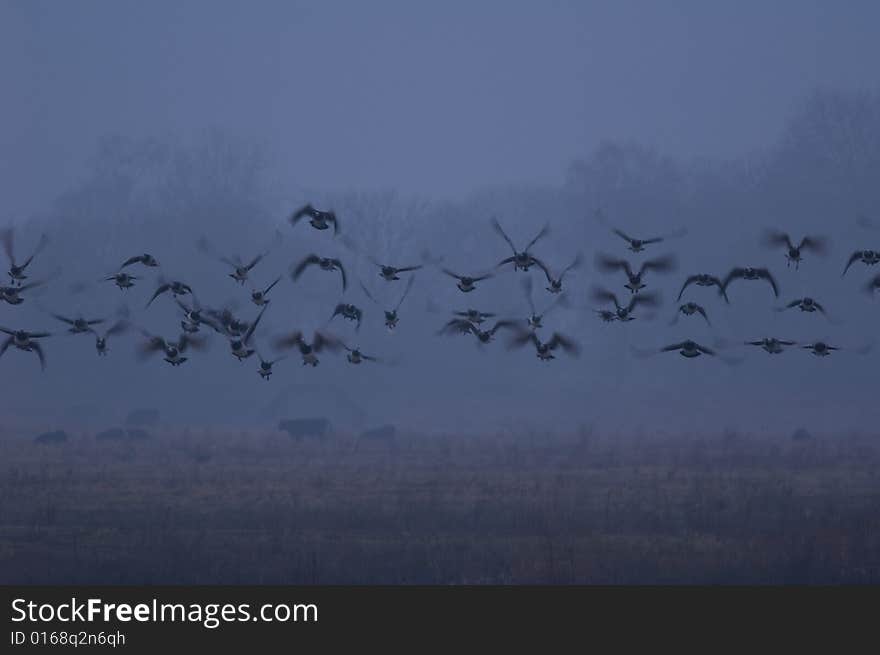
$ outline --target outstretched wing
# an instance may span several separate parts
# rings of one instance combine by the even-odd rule
[[[659,352],[666,352],[677,351],[683,349],[687,342],[679,342],[681,343],[672,344],[661,348]]]
[[[550,230],[549,224],[545,224],[544,226],[529,243],[525,246],[524,252],[528,252],[539,240],[543,238],[549,234]]]
[[[48,243],[48,238],[46,234],[42,234],[38,243],[33,252],[22,264],[22,268],[26,268],[30,264],[33,259]]]
[[[281,277],[280,275],[279,277],[274,280],[262,293],[265,295],[280,281]]]
[[[691,284],[695,282],[699,279],[699,275],[690,275],[686,280],[682,286],[678,295],[677,300],[680,300],[682,296],[685,289]]]
[[[699,344],[695,344],[695,347],[701,352],[705,354],[711,355],[715,355],[716,353],[715,351],[707,347],[703,346]]]
[[[408,281],[403,294],[395,307],[395,312],[398,310],[407,296],[413,285],[415,280],[415,276],[411,276]]]
[[[494,216],[491,220],[492,227],[508,244],[514,253],[518,252],[517,251],[512,241],[503,229],[499,222]]]
[[[596,257],[596,266],[600,271],[608,273],[615,272],[621,269],[625,271],[628,277],[632,277],[633,273],[630,264],[625,260],[599,253]]]
[[[250,271],[253,267],[257,265],[264,257],[266,253],[261,253],[256,256],[253,260],[245,266],[246,270]]]
[[[246,332],[243,339],[243,344],[248,344],[256,328],[268,306],[264,306]]]
[[[289,219],[290,223],[294,225],[301,219],[306,216],[313,217],[316,213],[315,208],[311,204],[307,204],[293,212]]]
[[[621,230],[617,228],[612,228],[612,232],[616,235],[628,242],[632,243],[633,239]]]
[[[58,320],[68,324],[70,325],[74,325],[75,321],[72,319],[67,318],[63,316],[56,314],[53,313],[52,316]]]
[[[618,299],[614,293],[602,288],[594,288],[592,292],[592,296],[595,301],[603,303],[612,302],[617,309],[621,309]]]
[[[669,272],[675,269],[677,261],[676,257],[672,255],[662,257],[649,260],[647,260],[643,263],[640,269],[640,273],[644,271]]]
[[[320,257],[313,253],[305,257],[295,268],[292,273],[292,277],[295,282],[308,266],[319,263]]]
[[[562,348],[564,351],[577,356],[580,352],[580,348],[577,343],[564,335],[558,333],[554,333],[547,345],[552,351],[558,347]]]
[[[155,292],[151,297],[146,306],[148,307],[157,297],[163,293],[167,292],[172,286],[168,283],[164,283],[159,286]]]
[[[844,276],[853,263],[861,259],[862,251],[855,251],[850,257],[843,271],[842,276]]]
[[[742,278],[745,272],[745,269],[741,267],[736,267],[731,270],[724,279],[721,285],[722,290],[726,293],[726,289],[731,282],[735,279]]]
[[[789,249],[793,248],[789,235],[781,231],[769,229],[764,232],[763,239],[764,244],[770,247],[775,247],[784,246]]]
[[[332,261],[335,266],[339,268],[342,278],[342,286],[344,292],[347,288],[347,277],[346,272],[341,260],[337,259],[333,259]]]
[[[533,282],[531,276],[526,276],[528,277],[523,278],[521,285],[532,315],[534,315],[536,312],[532,297],[533,289]]]
[[[804,249],[819,255],[823,255],[827,253],[829,245],[829,241],[826,237],[816,236],[804,236],[799,245],[799,249]]]
[[[381,304],[377,301],[364,284],[362,280],[358,280],[360,286],[362,290],[369,300],[370,300],[377,305]]]
[[[655,293],[642,293],[638,294],[635,294],[630,298],[627,311],[632,311],[636,306],[641,305],[648,307],[654,307],[659,305],[659,296]]]
[[[2,240],[3,249],[11,266],[15,264],[14,255],[14,235],[12,227],[6,228],[0,233],[0,240]]]
[[[768,269],[759,269],[758,272],[759,276],[765,279],[770,283],[773,290],[775,296],[778,297],[779,293],[777,282]]]
[[[697,312],[704,318],[707,323],[707,324],[711,325],[711,323],[704,308],[703,307],[698,305],[697,308]]]

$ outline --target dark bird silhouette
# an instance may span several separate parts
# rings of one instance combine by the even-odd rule
[[[80,334],[94,331],[92,326],[104,323],[106,320],[105,318],[88,320],[81,317],[71,318],[56,314],[51,314],[54,318],[65,323],[70,326],[68,332],[72,334]]]
[[[719,292],[726,301],[729,302],[725,287],[719,278],[716,277],[709,274],[696,274],[688,277],[681,288],[677,298],[680,301],[685,289],[692,284],[703,287],[718,286]]]
[[[555,331],[547,342],[542,342],[538,337],[534,331],[520,330],[511,340],[509,346],[513,348],[525,346],[530,343],[535,347],[537,359],[544,361],[555,359],[554,351],[559,349],[575,357],[579,355],[580,349],[577,343],[565,336]]]
[[[148,308],[157,297],[169,291],[170,291],[175,298],[184,295],[191,294],[192,290],[190,286],[180,281],[166,281],[160,280],[160,284],[146,305]]]
[[[704,354],[714,356],[716,352],[691,340],[684,341],[666,346],[660,349],[660,352],[667,352],[678,351],[681,356],[688,358],[694,358]]]
[[[469,322],[475,325],[479,325],[489,318],[493,318],[497,315],[493,313],[482,312],[478,310],[469,308],[463,311],[459,311],[453,312],[453,315]]]
[[[213,247],[203,235],[197,243],[198,248],[205,254],[220,261],[232,269],[232,272],[228,275],[238,283],[243,285],[248,279],[249,272],[269,253],[265,251],[257,255],[247,263],[244,263],[238,255],[231,258],[217,254]]]
[[[331,211],[323,211],[315,209],[311,204],[307,204],[294,212],[289,219],[290,223],[295,226],[303,217],[308,217],[310,225],[317,230],[327,230],[332,223],[334,235],[339,233],[339,224],[335,212]]]
[[[635,238],[614,226],[607,221],[601,209],[596,209],[596,217],[600,223],[611,229],[612,233],[627,242],[629,250],[635,253],[644,251],[646,245],[663,242],[667,239],[681,237],[687,233],[686,228],[681,228],[665,235],[644,239]]]
[[[179,298],[175,298],[174,301],[183,313],[183,320],[179,323],[182,330],[190,334],[193,334],[199,331],[202,325],[206,325],[216,332],[221,332],[220,325],[210,318],[210,315],[202,308],[197,299],[193,295],[193,301],[192,306],[188,305]]]
[[[873,266],[880,262],[880,251],[870,250],[860,250],[853,253],[848,260],[842,274],[843,277],[855,262],[861,262],[868,266]]]
[[[9,263],[8,274],[13,285],[19,285],[28,277],[24,273],[33,260],[48,243],[48,238],[45,234],[41,235],[37,245],[31,255],[20,263],[17,262],[14,251],[14,233],[12,228],[7,228],[0,232],[0,240],[2,240],[3,247]]]
[[[598,288],[594,288],[592,296],[595,302],[606,303],[610,302],[614,304],[615,308],[614,312],[617,320],[624,322],[635,320],[635,318],[632,314],[636,307],[642,305],[646,307],[656,307],[659,303],[659,296],[653,293],[647,293],[633,294],[626,306],[621,305],[616,295],[608,290]]]
[[[380,360],[376,357],[365,355],[357,348],[351,348],[343,343],[343,347],[349,352],[346,357],[349,363],[356,365],[360,364],[365,361],[372,362],[379,362]]]
[[[493,327],[487,330],[483,330],[471,322],[461,319],[456,318],[451,320],[440,330],[440,334],[450,335],[451,334],[473,334],[480,345],[486,344],[492,341],[496,333],[501,329],[513,329],[517,327],[516,321],[504,320],[497,321]]]
[[[802,312],[806,312],[810,313],[818,311],[824,315],[827,315],[826,311],[822,305],[810,297],[803,297],[790,302],[783,307],[777,309],[777,311],[784,311],[795,307],[799,308]]]
[[[462,276],[448,269],[444,268],[442,270],[445,274],[458,280],[457,285],[460,291],[467,293],[471,292],[476,288],[475,283],[492,277],[491,273],[475,276]]]
[[[736,267],[731,270],[725,278],[722,285],[725,296],[728,286],[735,280],[766,280],[771,286],[775,297],[778,297],[779,293],[778,286],[772,274],[765,268],[741,267]]]
[[[9,336],[0,344],[0,356],[2,356],[11,345],[18,349],[25,352],[32,352],[36,354],[39,360],[42,370],[45,370],[45,354],[41,344],[36,340],[52,336],[52,334],[47,332],[30,332],[23,330],[11,330],[0,326],[0,332],[4,333]]]
[[[781,247],[785,247],[786,251],[785,255],[788,267],[794,264],[797,270],[803,258],[802,251],[811,252],[818,255],[823,255],[827,253],[828,241],[826,238],[817,236],[805,236],[795,245],[788,234],[775,230],[767,230],[764,235],[763,240],[766,246],[774,248]]]
[[[17,286],[0,286],[0,300],[8,303],[12,305],[18,305],[24,302],[25,298],[22,298],[20,294],[34,288],[40,287],[46,283],[46,281],[36,281],[30,283]]]
[[[403,302],[407,296],[413,285],[415,280],[415,276],[411,276],[408,280],[405,289],[398,302],[391,310],[387,310],[383,309],[385,324],[389,330],[393,330],[397,327],[399,320],[399,310]],[[361,281],[360,286],[367,297],[377,306],[382,307]]]
[[[561,271],[558,277],[554,277],[551,273],[549,267],[544,265],[540,265],[547,279],[548,283],[546,290],[555,294],[561,293],[564,276],[570,271],[579,268],[582,263],[583,259],[582,253],[578,253],[574,260],[566,267]]]
[[[839,347],[832,346],[822,341],[817,341],[803,346],[801,347],[811,351],[814,356],[824,357],[829,355],[834,351],[840,350]]]
[[[255,330],[267,308],[264,306],[259,313],[257,317],[248,328],[243,337],[235,338],[230,341],[230,347],[233,356],[237,358],[240,362],[249,357],[256,351],[250,347],[250,342],[253,336]]]
[[[127,331],[130,325],[128,321],[124,319],[120,319],[108,329],[102,333],[99,333],[93,330],[96,338],[96,350],[99,356],[106,356],[108,352],[107,340],[111,336],[121,335]]]
[[[342,279],[342,288],[344,292],[347,287],[347,278],[345,270],[342,263],[339,259],[321,257],[315,254],[309,254],[296,266],[292,272],[292,278],[295,282],[309,266],[318,265],[322,271],[339,271]]]
[[[140,346],[138,355],[142,360],[161,352],[165,361],[172,366],[179,366],[189,360],[184,354],[190,350],[202,350],[206,348],[207,342],[204,338],[182,333],[177,341],[170,341],[141,329],[140,331],[146,339]]]
[[[120,271],[108,277],[104,278],[104,281],[113,281],[116,286],[121,290],[126,290],[134,286],[134,281],[139,279],[137,276],[131,275],[125,272]]]
[[[782,353],[785,347],[797,345],[796,341],[784,340],[770,337],[752,341],[746,341],[745,344],[760,347],[770,354],[778,354]]]
[[[873,296],[875,292],[880,288],[880,273],[869,280],[863,287],[863,291],[867,294]]]
[[[549,234],[549,225],[545,225],[531,241],[527,245],[522,251],[518,251],[510,238],[505,232],[496,218],[493,218],[491,223],[496,232],[505,240],[513,251],[513,255],[501,261],[496,267],[500,267],[513,262],[515,271],[519,269],[527,272],[532,265],[538,265],[541,269],[546,271],[546,266],[538,259],[530,254],[530,249],[542,238]]]
[[[633,271],[629,263],[625,260],[612,257],[600,253],[596,259],[597,268],[603,272],[609,273],[623,270],[627,276],[629,282],[624,286],[633,293],[637,293],[646,286],[643,281],[644,275],[647,271],[666,272],[674,270],[676,265],[676,260],[674,256],[668,256],[644,261],[637,272]]]
[[[144,253],[140,255],[136,255],[124,261],[122,265],[119,268],[120,270],[131,265],[137,264],[141,264],[146,267],[154,268],[159,266],[159,264],[155,257],[147,253]]]
[[[423,264],[400,267],[396,267],[389,265],[380,263],[371,257],[370,259],[373,264],[379,268],[379,276],[388,281],[400,280],[399,273],[414,271],[423,268]]]
[[[688,302],[679,306],[674,317],[670,323],[671,326],[677,323],[678,319],[681,315],[690,316],[697,314],[701,315],[705,320],[708,325],[711,325],[706,312],[702,306],[694,302]]]
[[[355,305],[350,303],[339,303],[336,306],[330,320],[340,315],[345,319],[353,321],[356,321],[356,331],[359,331],[363,315],[362,310]]]
[[[275,340],[275,347],[278,349],[284,349],[297,348],[301,354],[303,365],[317,366],[319,362],[317,354],[324,350],[333,351],[338,351],[342,346],[342,342],[337,338],[327,334],[319,332],[315,332],[313,339],[311,343],[306,342],[301,332],[297,331],[287,336],[281,337]]]
[[[267,297],[268,294],[275,285],[280,281],[281,277],[279,275],[269,286],[262,290],[252,289],[251,296],[251,301],[258,306],[262,306],[269,303],[270,300]]]
[[[276,363],[287,358],[287,354],[271,360],[267,360],[258,354],[260,360],[258,372],[261,378],[268,381],[274,371],[273,368]]]
[[[561,306],[564,307],[568,306],[567,297],[563,294],[558,295],[552,302],[539,313],[536,311],[533,299],[533,283],[531,277],[525,277],[522,282],[523,290],[531,312],[526,322],[531,330],[543,328],[543,318],[557,307]]]

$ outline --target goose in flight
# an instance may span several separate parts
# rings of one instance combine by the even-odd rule
[[[767,268],[742,267],[736,267],[731,270],[725,278],[722,285],[725,295],[728,287],[734,280],[766,280],[770,285],[776,298],[779,294],[778,286],[774,278]]]
[[[21,285],[28,276],[24,273],[33,260],[43,249],[48,243],[48,238],[44,233],[40,238],[34,250],[29,257],[19,263],[16,259],[14,251],[14,233],[12,228],[7,228],[0,232],[0,237],[9,265],[8,274],[12,285]]]
[[[547,291],[554,294],[559,294],[562,290],[563,280],[566,274],[570,271],[579,268],[583,261],[583,257],[581,253],[578,253],[574,260],[566,267],[561,271],[558,277],[554,277],[551,273],[549,267],[544,265],[540,265],[548,281]]]
[[[295,226],[302,218],[308,217],[310,225],[317,230],[327,230],[332,224],[335,236],[339,231],[339,224],[335,212],[331,211],[324,211],[315,209],[311,204],[307,204],[293,212],[289,219],[290,224]]]
[[[779,354],[784,351],[785,347],[798,345],[795,341],[785,340],[772,337],[766,337],[762,339],[753,341],[746,341],[745,344],[748,345],[760,347],[768,353],[771,354]]]
[[[542,270],[546,270],[545,265],[530,253],[530,249],[542,238],[549,234],[549,225],[545,225],[531,241],[526,246],[522,251],[518,251],[513,242],[503,229],[498,220],[494,217],[491,222],[493,228],[507,243],[513,252],[513,255],[502,260],[496,267],[500,267],[510,263],[514,263],[514,271],[519,270],[528,271],[532,265],[538,265]]]
[[[596,262],[597,267],[600,271],[608,273],[623,270],[628,278],[625,287],[633,293],[637,293],[646,286],[643,281],[644,275],[647,271],[666,272],[674,270],[676,263],[675,256],[669,256],[648,260],[642,263],[638,271],[634,272],[629,263],[625,260],[612,257],[600,253],[597,257]]]
[[[659,303],[659,296],[654,293],[648,293],[632,294],[629,301],[625,306],[621,305],[616,295],[609,291],[596,287],[593,291],[593,299],[598,302],[602,303],[606,303],[610,302],[614,304],[615,308],[614,312],[617,320],[624,322],[635,320],[635,318],[632,314],[636,307],[642,305],[646,307],[656,307]]]
[[[309,266],[317,265],[322,270],[330,272],[338,270],[341,275],[343,292],[347,289],[347,276],[342,262],[337,258],[322,257],[312,253],[299,262],[292,272],[292,278],[295,282]]]
[[[722,297],[729,303],[729,300],[724,285],[718,277],[708,274],[703,273],[691,275],[687,278],[682,286],[676,300],[680,301],[685,290],[692,284],[699,286],[706,287],[717,286]]]
[[[820,255],[827,254],[828,242],[827,238],[816,236],[805,236],[795,245],[789,235],[783,232],[775,230],[767,230],[764,235],[764,242],[767,246],[776,248],[781,246],[785,248],[785,255],[787,263],[789,267],[793,264],[797,270],[803,258],[802,252],[805,251]]]
[[[11,330],[0,326],[0,331],[8,336],[0,345],[0,356],[2,356],[10,346],[12,346],[24,352],[32,352],[36,354],[39,360],[42,370],[45,370],[45,354],[41,344],[37,340],[52,336],[52,334],[47,332],[30,332],[23,330]]]

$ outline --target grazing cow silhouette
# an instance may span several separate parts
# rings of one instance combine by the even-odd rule
[[[125,426],[138,427],[151,427],[158,424],[160,415],[158,410],[154,408],[140,408],[131,411],[127,416],[125,422]]]
[[[40,434],[35,438],[35,442],[39,444],[58,444],[68,441],[68,434],[62,430],[57,430]]]
[[[300,440],[306,437],[312,437],[321,439],[326,435],[330,428],[330,422],[327,418],[321,417],[316,418],[292,419],[279,421],[278,429],[287,432],[293,439]]]

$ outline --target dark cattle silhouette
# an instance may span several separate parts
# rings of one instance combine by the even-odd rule
[[[125,439],[126,435],[124,430],[121,428],[110,428],[100,432],[95,435],[95,440],[100,441],[119,441]]]
[[[299,440],[306,437],[322,438],[326,435],[330,428],[330,423],[329,419],[322,417],[316,418],[290,419],[279,421],[278,429],[286,432],[293,438]]]
[[[139,408],[131,411],[127,416],[125,422],[125,426],[138,427],[152,427],[158,424],[160,415],[158,410],[154,408]]]
[[[35,442],[39,444],[57,444],[66,442],[69,438],[67,433],[62,430],[57,430],[55,431],[46,432],[39,435],[35,438]]]
[[[396,440],[397,430],[395,425],[387,424],[379,427],[363,431],[359,436],[358,443],[366,443],[390,445],[396,445]]]

